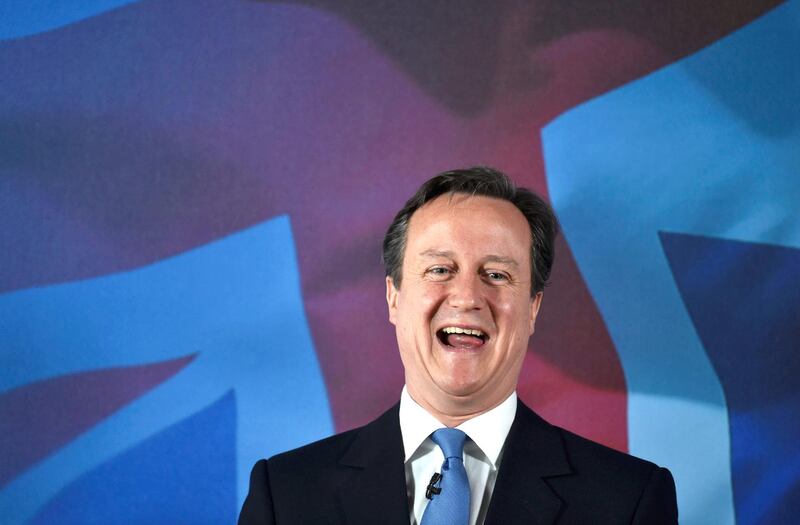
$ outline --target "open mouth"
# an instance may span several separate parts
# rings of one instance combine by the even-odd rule
[[[480,330],[448,326],[440,329],[436,333],[438,339],[444,346],[456,349],[477,349],[484,345],[489,336]]]

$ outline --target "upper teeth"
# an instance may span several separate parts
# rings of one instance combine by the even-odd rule
[[[442,329],[445,333],[452,334],[463,334],[472,335],[480,337],[484,335],[482,331],[474,329],[469,329],[457,327],[446,327]]]

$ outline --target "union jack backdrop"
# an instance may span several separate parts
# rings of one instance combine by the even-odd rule
[[[392,327],[387,320],[379,243],[394,213],[421,182],[440,171],[479,164],[497,167],[550,199],[563,225],[553,276],[522,373],[518,394],[544,417],[575,432],[669,467],[676,477],[682,524],[795,524],[800,515],[800,0],[618,1],[559,0],[441,1],[75,0],[5,0],[0,6],[0,523],[7,524],[218,524],[235,522],[253,461],[367,422],[398,400],[403,378]]]

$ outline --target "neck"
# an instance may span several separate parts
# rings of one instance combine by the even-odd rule
[[[415,391],[412,386],[407,384],[408,393],[413,400],[448,428],[453,428],[498,406],[511,395],[512,391],[489,402],[478,403],[471,397],[457,397],[445,395],[440,399],[431,400]]]

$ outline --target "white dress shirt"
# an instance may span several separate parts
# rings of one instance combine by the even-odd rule
[[[468,437],[464,446],[464,464],[470,484],[471,500],[469,525],[483,525],[495,483],[505,441],[515,416],[517,404],[517,392],[513,392],[503,403],[489,411],[464,422],[456,428],[466,433]],[[412,399],[405,386],[401,395],[399,413],[400,424],[405,454],[405,470],[411,525],[419,524],[428,501],[425,495],[427,486],[434,472],[440,472],[444,459],[443,453],[430,437],[433,432],[445,426]]]

